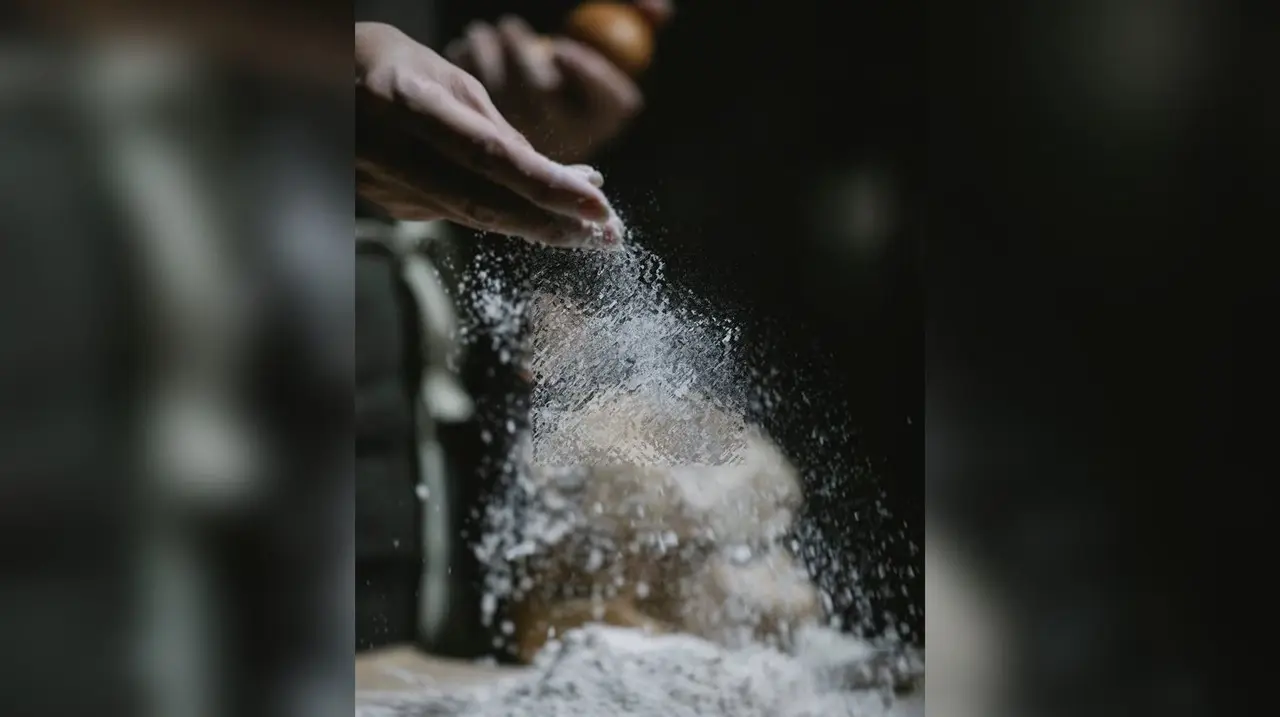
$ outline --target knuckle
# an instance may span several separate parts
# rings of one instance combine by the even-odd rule
[[[452,78],[452,84],[455,92],[468,103],[482,105],[488,100],[488,94],[482,83],[475,76],[465,73],[459,73]]]
[[[380,96],[387,97],[394,94],[398,78],[393,68],[386,66],[376,66],[365,71],[360,77],[362,86],[369,91]]]
[[[443,87],[433,79],[419,75],[400,73],[395,79],[393,88],[397,99],[425,105],[437,105],[444,101],[447,93]]]
[[[638,92],[625,92],[620,99],[619,105],[620,113],[629,118],[637,115],[644,110],[644,100],[642,95]]]

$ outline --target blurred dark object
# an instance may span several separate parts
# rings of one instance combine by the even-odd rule
[[[401,284],[390,250],[364,245],[356,255],[356,395],[355,399],[356,443],[355,497],[356,553],[356,650],[414,641],[417,637],[418,592],[423,559],[420,530],[422,506],[414,491],[419,481],[417,445],[413,421],[420,372],[410,368],[421,364],[420,322],[407,289]]]
[[[565,35],[591,47],[633,77],[639,77],[650,64],[654,48],[653,29],[644,15],[631,4],[620,2],[587,2],[574,9],[565,22]]]
[[[0,702],[41,714],[81,713],[86,711],[131,712],[142,704],[143,689],[117,656],[126,653],[135,634],[129,615],[135,572],[128,518],[140,492],[134,447],[142,434],[136,398],[144,370],[139,349],[139,270],[110,190],[94,178],[96,137],[72,95],[48,88],[49,79],[70,76],[71,67],[37,54],[8,51],[2,58],[6,69],[0,85],[0,217],[0,269],[3,273],[0,307],[0,523],[0,608],[6,633],[20,650],[0,660],[5,675]],[[78,676],[75,690],[56,689],[44,666],[52,665]],[[70,639],[74,634],[89,637],[84,644]]]
[[[356,652],[389,645],[415,643],[432,653],[475,658],[489,651],[489,632],[480,622],[479,573],[467,536],[477,488],[476,461],[485,451],[472,414],[476,407],[462,394],[449,363],[454,351],[453,332],[443,287],[420,271],[434,272],[431,249],[437,240],[420,226],[361,223],[356,276],[356,581]]]
[[[4,481],[5,629],[15,640],[2,701],[14,711],[35,714],[349,714],[349,560],[349,366],[349,321],[343,321],[349,271],[349,154],[331,152],[350,141],[348,101],[309,84],[272,82],[250,65],[229,66],[141,31],[131,42],[100,35],[92,45],[6,47],[0,110],[6,156],[0,221],[5,225],[6,349],[0,365],[5,407],[0,468]],[[341,197],[342,214],[324,213]]]
[[[1274,8],[1247,13],[1236,3],[1119,1],[1042,5],[1000,3],[982,15],[952,4],[933,14],[929,163],[929,505],[930,529],[948,527],[1009,629],[1008,715],[1217,715],[1250,708],[1253,689],[1222,640],[1265,641],[1252,627],[1223,629],[1222,617],[1255,614],[1254,572],[1272,500],[1261,495],[1273,471],[1265,408],[1274,405],[1276,352],[1262,315],[1276,296],[1270,245],[1258,237],[1275,235],[1276,84],[1266,79],[1274,62]]]
[[[244,1],[184,0],[169,2],[157,0],[28,0],[15,3],[29,22],[27,29],[88,41],[128,42],[138,47],[175,46],[285,83],[286,87],[309,83],[327,84],[332,88],[346,84],[350,62],[351,29],[347,21],[349,5],[337,1],[266,3]]]

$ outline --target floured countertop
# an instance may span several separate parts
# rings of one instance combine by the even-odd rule
[[[860,669],[875,652],[854,638],[823,630],[801,641],[801,648],[791,655],[764,648],[729,650],[688,635],[649,636],[638,631],[595,626],[567,635],[563,644],[545,650],[532,668],[518,669],[465,664],[397,651],[362,657],[357,664],[357,717],[911,717],[924,714],[922,694],[894,697],[890,690],[863,686],[868,672]]]
[[[496,680],[528,672],[529,668],[496,665],[491,663],[460,660],[430,655],[410,646],[400,646],[358,654],[355,660],[355,677],[357,693],[375,693],[384,691],[399,692],[428,688],[449,688],[490,683]]]

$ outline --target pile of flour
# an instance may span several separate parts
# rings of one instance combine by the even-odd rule
[[[356,717],[858,717],[923,715],[922,702],[895,700],[891,690],[871,684],[891,672],[900,675],[919,669],[904,656],[880,665],[881,676],[868,669],[877,655],[866,643],[820,627],[804,632],[791,655],[758,646],[729,651],[697,638],[680,635],[652,636],[621,628],[593,627],[568,633],[562,642],[546,648],[530,671],[489,684],[462,688],[361,695]]]

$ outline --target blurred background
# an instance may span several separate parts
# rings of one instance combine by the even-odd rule
[[[352,527],[350,501],[352,314],[350,88],[327,68],[350,66],[350,35],[343,18],[337,37],[322,22],[264,8],[68,2],[13,7],[17,28],[0,53],[0,218],[4,300],[0,315],[0,447],[3,565],[0,608],[12,647],[1,661],[0,701],[14,714],[351,714]]]
[[[874,482],[927,551],[928,591],[908,581],[906,600],[931,614],[929,706],[955,714],[1219,714],[1245,699],[1255,661],[1246,659],[1258,595],[1247,560],[1257,562],[1269,469],[1264,412],[1274,394],[1270,313],[1276,125],[1270,12],[1196,0],[1085,0],[1058,5],[940,6],[687,3],[661,40],[638,125],[599,163],[627,215],[680,279],[738,309],[798,373],[852,413],[860,452],[877,462]],[[0,510],[0,611],[10,648],[0,664],[0,700],[15,714],[350,714],[354,535],[351,526],[351,202],[347,8],[267,6],[65,2],[17,6],[0,68],[0,247],[5,299],[0,305]],[[416,7],[400,22],[379,2],[356,17],[392,21],[434,45],[470,19],[499,12],[483,3]],[[550,5],[522,11],[537,25],[561,11]],[[912,613],[886,597],[876,608],[908,619]]]

